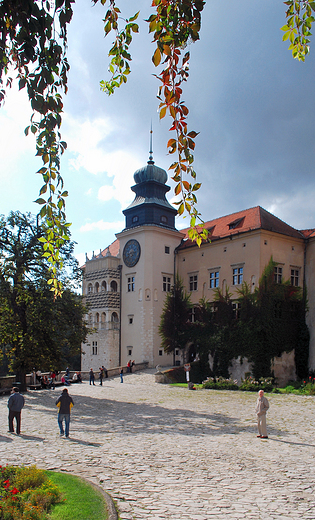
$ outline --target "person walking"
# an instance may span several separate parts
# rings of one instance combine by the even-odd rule
[[[100,386],[102,386],[102,383],[104,375],[103,369],[101,366],[99,369],[99,376]]]
[[[108,379],[108,372],[106,367],[104,366],[102,366],[103,371],[106,379],[107,377]]]
[[[56,406],[59,408],[58,419],[58,423],[60,431],[61,438],[64,434],[67,439],[69,435],[70,415],[71,409],[74,404],[72,397],[68,393],[68,391],[65,387],[56,402]],[[65,431],[63,425],[63,421],[65,421]]]
[[[121,366],[120,375],[120,382],[123,383],[123,369]]]
[[[93,369],[91,367],[89,374],[89,382],[90,386],[91,384],[95,385],[95,378]]]
[[[261,438],[266,439],[268,438],[266,424],[266,413],[269,408],[269,403],[267,399],[264,395],[264,391],[263,390],[259,390],[258,395],[258,399],[257,399],[255,411],[256,411],[258,423],[258,433],[257,437]]]
[[[21,411],[24,406],[25,402],[24,397],[19,393],[19,389],[13,386],[11,395],[8,400],[9,416],[8,415],[9,429],[9,433],[14,433],[14,427],[13,423],[14,417],[16,420],[16,431],[17,435],[20,435],[21,425]]]

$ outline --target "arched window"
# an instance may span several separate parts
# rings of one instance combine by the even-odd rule
[[[111,288],[111,292],[117,292],[117,282],[113,280],[110,285]]]
[[[117,323],[119,321],[118,314],[115,312],[113,312],[111,316],[111,321]]]
[[[95,284],[95,293],[98,293],[99,291],[99,284],[97,281]]]
[[[93,292],[93,287],[91,283],[89,285],[88,283],[87,293],[90,294]]]
[[[101,289],[102,292],[107,290],[106,283],[105,279],[103,282],[102,280]]]
[[[98,325],[99,323],[99,313],[96,313],[95,317],[95,321]]]
[[[104,312],[102,312],[101,317],[101,323],[105,323],[106,319],[106,313]]]

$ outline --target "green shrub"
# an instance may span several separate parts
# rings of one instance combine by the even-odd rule
[[[210,377],[206,380],[203,383],[203,388],[207,389],[228,390],[239,390],[238,386],[234,380],[230,379],[226,379],[220,376],[220,377],[215,379]]]

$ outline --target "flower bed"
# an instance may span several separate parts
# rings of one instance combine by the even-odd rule
[[[229,390],[238,390],[239,388],[237,384],[237,381],[230,379],[226,379],[222,377],[219,377],[215,379],[210,377],[208,378],[203,383],[203,388],[208,389]]]
[[[61,494],[57,486],[50,481],[45,472],[36,468],[36,466],[25,467],[5,466],[0,466],[0,520],[45,520],[48,518],[47,514],[52,505],[62,501]]]

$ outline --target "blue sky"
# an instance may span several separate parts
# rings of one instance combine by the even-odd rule
[[[206,2],[200,41],[190,46],[191,57],[190,76],[184,90],[184,98],[190,110],[189,128],[201,133],[196,139],[195,168],[202,187],[199,197],[199,207],[205,221],[259,204],[297,229],[315,227],[314,122],[315,97],[313,92],[315,67],[315,43],[305,63],[298,63],[292,59],[287,42],[283,43],[280,28],[285,22],[285,7],[281,0],[227,0],[223,2]],[[77,242],[76,253],[82,262],[85,254],[105,248],[125,226],[122,211],[132,200],[133,173],[148,160],[150,124],[152,119],[154,157],[156,164],[167,170],[172,158],[167,155],[166,144],[170,136],[168,119],[158,120],[156,95],[159,84],[153,75],[157,72],[150,59],[154,50],[145,20],[151,12],[150,1],[117,3],[127,18],[140,7],[140,35],[135,37],[132,47],[132,72],[126,85],[109,98],[99,90],[99,81],[108,77],[108,51],[111,41],[103,37],[104,6],[92,6],[89,0],[78,0],[74,5],[74,17],[69,33],[69,94],[65,97],[62,134],[69,147],[62,159],[62,172],[69,195],[67,206],[68,219],[72,224],[72,238]],[[10,210],[37,212],[37,205],[33,203],[42,184],[36,172],[42,165],[36,156],[34,138],[23,136],[30,114],[25,94],[13,87],[8,94],[4,107],[0,109],[0,172],[1,184],[0,203],[1,213],[8,214]],[[178,227],[189,224],[178,220]]]

